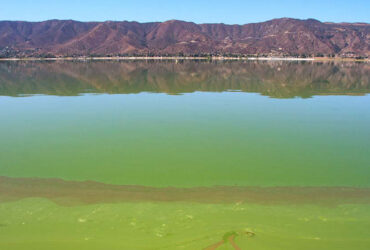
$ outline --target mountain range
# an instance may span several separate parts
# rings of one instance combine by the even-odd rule
[[[287,18],[281,18],[264,22],[241,25],[213,24],[199,24],[176,20],[161,22],[143,23],[123,21],[89,22],[82,22],[71,20],[51,20],[40,22],[12,21],[0,21],[0,57],[22,57],[105,56],[173,56],[225,55],[298,56],[315,56],[370,57],[370,23],[326,23],[311,19],[303,20]]]

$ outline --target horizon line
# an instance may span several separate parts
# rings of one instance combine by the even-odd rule
[[[184,22],[198,24],[198,25],[205,24],[214,24],[235,25],[243,25],[261,23],[267,22],[275,20],[280,20],[284,19],[293,20],[305,21],[312,20],[322,23],[331,24],[329,23],[336,24],[364,24],[369,25],[370,23],[366,22],[367,21],[359,22],[349,22],[341,21],[343,22],[324,21],[314,18],[307,18],[305,19],[289,17],[277,17],[279,18],[274,18],[263,21],[256,22],[242,23],[244,24],[239,23],[235,23],[213,22],[209,22],[199,23],[191,21],[184,20],[178,19],[170,19],[163,21],[155,21],[143,22],[132,20],[113,20],[95,21],[89,20],[91,21],[84,21],[73,19],[57,19],[59,18],[35,21],[23,20],[0,20],[0,22],[19,22],[38,23],[52,21],[72,21],[86,23],[94,23],[115,22],[120,22],[141,23],[162,23],[174,21]]]

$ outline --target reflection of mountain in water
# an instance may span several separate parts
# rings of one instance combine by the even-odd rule
[[[370,64],[364,63],[337,63],[299,62],[203,62],[185,61],[177,64],[172,61],[158,62],[135,61],[131,62],[124,61],[118,62],[107,61],[91,62],[73,62],[63,61],[61,62],[6,62],[0,63],[0,95],[15,96],[38,94],[55,95],[76,95],[84,93],[108,93],[112,94],[125,93],[156,92],[174,94],[198,91],[208,91],[212,92],[233,91],[254,92],[276,98],[307,97],[314,95],[347,94],[365,94],[370,92]]]

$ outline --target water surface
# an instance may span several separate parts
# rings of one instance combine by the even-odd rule
[[[370,225],[370,134],[369,130],[370,118],[370,65],[365,63],[269,62],[223,62],[165,61],[101,62],[2,62],[0,68],[0,249],[29,249],[30,245],[38,249],[200,249],[219,243],[221,249],[232,249],[233,242],[243,249],[367,249],[370,245],[368,234]]]

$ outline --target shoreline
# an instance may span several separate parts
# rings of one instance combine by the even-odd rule
[[[133,60],[188,60],[200,60],[223,61],[245,61],[249,60],[254,61],[321,61],[350,62],[370,62],[370,59],[341,58],[314,57],[308,58],[282,57],[190,57],[162,56],[147,57],[141,56],[136,57],[66,57],[44,58],[31,57],[29,58],[0,58],[0,61],[88,61],[111,60],[117,60],[115,61],[124,60],[128,61]]]

